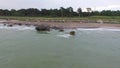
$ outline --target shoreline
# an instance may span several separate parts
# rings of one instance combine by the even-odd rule
[[[21,25],[29,26],[33,26],[46,25],[50,26],[52,28],[57,27],[55,28],[69,29],[83,28],[110,28],[117,29],[115,28],[120,29],[120,24],[113,24],[99,23],[93,23],[89,22],[91,23],[79,22],[43,22],[45,21],[41,22],[38,22],[26,21],[12,20],[8,20],[0,19],[0,24],[8,25],[12,26],[16,25],[23,26]]]

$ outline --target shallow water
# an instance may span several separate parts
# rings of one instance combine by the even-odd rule
[[[18,27],[14,28],[14,27],[7,29],[9,28],[2,27],[4,28],[0,28],[0,68],[119,68],[120,66],[120,30],[118,29],[110,30],[112,29],[82,29],[82,28],[75,30],[77,34],[75,35],[77,36],[71,36],[68,34],[69,30],[66,30],[66,31],[62,33],[54,30],[50,32],[46,33],[40,33],[36,32],[33,28],[30,28],[24,29],[24,27]]]

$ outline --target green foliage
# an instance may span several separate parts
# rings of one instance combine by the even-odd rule
[[[77,8],[79,9],[75,12],[72,7],[68,7],[68,8],[61,7],[60,9],[42,9],[40,10],[36,8],[32,8],[24,9],[16,10],[14,9],[10,10],[4,9],[6,10],[0,9],[0,16],[24,16],[22,17],[26,16],[29,17],[27,16],[32,17],[80,17],[95,16],[120,16],[120,11],[119,10],[117,11],[106,10],[100,11],[92,11],[92,9],[91,8],[87,8],[88,12],[83,12],[81,8]]]

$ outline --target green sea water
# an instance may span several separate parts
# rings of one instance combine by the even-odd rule
[[[69,31],[69,30],[62,33],[54,30],[50,32],[46,33],[41,33],[37,32],[34,30],[25,30],[7,29],[0,29],[0,68],[120,68],[120,33],[119,31],[99,30],[76,30],[76,35],[74,36],[70,36],[67,34]]]

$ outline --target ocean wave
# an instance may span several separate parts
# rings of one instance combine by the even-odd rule
[[[61,35],[56,35],[59,37],[68,38],[72,35],[68,34],[65,34]]]
[[[21,26],[15,25],[11,27],[5,26],[1,24],[0,25],[0,29],[9,29],[22,30],[34,30],[36,28],[33,26],[28,26],[30,27],[26,26]]]
[[[79,28],[76,30],[81,31],[120,31],[120,29],[112,28]]]

